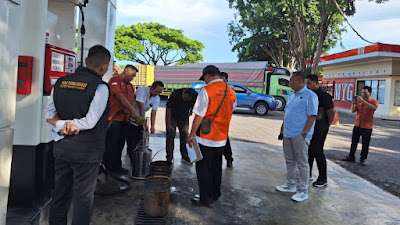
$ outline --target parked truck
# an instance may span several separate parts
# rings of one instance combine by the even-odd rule
[[[164,92],[160,95],[168,96],[175,90],[181,88],[190,88],[192,84],[198,81],[202,73],[203,68],[210,64],[217,66],[220,70],[229,74],[229,82],[242,85],[257,93],[271,95],[275,97],[276,103],[276,110],[283,110],[285,106],[288,96],[292,90],[289,85],[289,80],[290,72],[284,68],[270,68],[267,61],[260,61],[258,62],[217,63],[197,63],[172,66],[137,65],[139,72],[132,82],[136,86],[149,86],[153,81],[158,80],[162,81],[164,84]]]

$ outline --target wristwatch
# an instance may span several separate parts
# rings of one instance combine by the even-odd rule
[[[301,135],[303,135],[307,136],[308,132],[303,132],[305,131],[301,132]]]

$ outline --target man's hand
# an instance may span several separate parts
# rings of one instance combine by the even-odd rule
[[[188,138],[187,141],[188,145],[192,148],[193,147],[192,142],[192,141],[195,137],[196,136],[191,134]]]
[[[361,96],[357,96],[357,101],[360,102],[364,103],[365,101]]]
[[[304,139],[308,136],[305,134],[301,134]]]
[[[51,119],[46,119],[46,121],[54,126],[55,126],[58,120],[60,120],[60,117],[59,117],[57,112],[56,112]]]
[[[154,134],[155,133],[155,129],[153,125],[150,130],[151,134]]]
[[[136,124],[141,125],[145,124],[144,123],[144,121],[143,117],[139,116],[134,118],[135,120],[136,118]]]
[[[75,130],[73,123],[72,123],[69,121],[67,121],[64,125],[64,129],[58,133],[61,133],[59,134],[64,136],[69,135],[78,135],[80,131],[81,130],[77,129]]]
[[[167,124],[166,127],[167,131],[172,131],[173,129],[174,128],[170,125],[172,124]]]

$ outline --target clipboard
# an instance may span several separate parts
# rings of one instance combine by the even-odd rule
[[[196,162],[197,162],[203,159],[202,152],[201,154],[200,148],[197,142],[196,138],[195,137],[192,141],[192,146],[194,147],[190,147],[188,143],[186,143],[186,147],[190,161],[191,163]]]

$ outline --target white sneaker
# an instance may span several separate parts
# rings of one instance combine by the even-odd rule
[[[296,187],[292,186],[289,186],[285,184],[284,185],[276,186],[276,189],[281,192],[295,192],[297,191]]]
[[[301,202],[307,199],[308,199],[308,194],[305,192],[298,192],[292,196],[291,199],[298,202]]]

